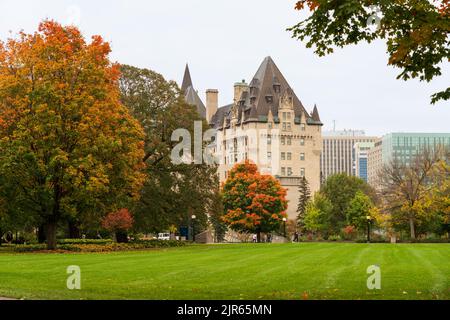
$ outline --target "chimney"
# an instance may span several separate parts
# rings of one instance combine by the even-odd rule
[[[210,124],[212,116],[217,112],[218,106],[218,90],[216,89],[208,89],[206,92],[206,119]]]
[[[248,90],[248,84],[244,81],[246,80],[242,80],[242,82],[238,82],[234,84],[234,99],[235,103],[239,102],[239,101],[241,98],[242,93]]]

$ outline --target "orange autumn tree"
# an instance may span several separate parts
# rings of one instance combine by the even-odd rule
[[[111,232],[115,234],[116,241],[120,243],[124,242],[128,242],[128,236],[127,232],[133,227],[134,220],[132,215],[127,208],[123,208],[117,211],[109,213],[102,221],[102,227]]]
[[[13,203],[16,212],[32,213],[36,226],[44,226],[48,249],[56,248],[56,233],[58,225],[71,218],[80,221],[94,220],[99,221],[107,213],[124,206],[131,198],[139,196],[139,191],[145,177],[143,173],[143,132],[141,127],[120,102],[118,85],[119,67],[109,61],[110,45],[99,36],[94,36],[88,43],[76,27],[63,26],[53,21],[43,21],[36,32],[32,34],[21,32],[17,38],[0,43],[0,177],[0,190],[10,190],[7,202]]]
[[[287,202],[286,197],[286,190],[281,185],[273,176],[260,174],[256,165],[246,160],[244,163],[236,164],[230,172],[227,179],[222,187],[225,214],[222,219],[232,230],[243,232],[253,232],[257,234],[257,239],[260,243],[260,236],[261,232],[271,232],[280,228],[283,217],[286,217]]]

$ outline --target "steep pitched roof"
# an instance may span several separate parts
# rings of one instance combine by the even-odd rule
[[[312,114],[312,117],[313,121],[321,123],[320,117],[318,111],[317,107],[315,104],[314,107]]]
[[[193,86],[189,69],[188,64],[186,64],[185,70],[182,83],[181,90],[186,93],[188,88]]]
[[[302,112],[308,113],[305,109],[300,101],[270,56],[268,56],[263,61],[250,84],[250,91],[252,91],[252,86],[256,97],[254,105],[256,106],[258,115],[263,115],[267,116],[269,109],[271,109],[274,116],[278,115],[278,107],[273,109],[273,106],[278,106],[282,95],[286,92],[293,97],[294,111],[296,117],[301,117]],[[272,96],[273,98],[272,103],[267,101],[266,96]],[[275,86],[281,87],[275,92]]]
[[[186,64],[185,72],[184,75],[182,83],[181,89],[184,94],[186,102],[192,105],[196,105],[197,111],[202,118],[206,118],[206,108],[193,86],[188,64]]]
[[[185,101],[189,104],[194,105],[197,107],[197,111],[202,118],[206,118],[206,108],[203,103],[198,94],[193,88],[192,86],[188,86],[187,91],[185,93]]]
[[[318,116],[318,112],[316,107],[316,115],[317,119],[313,119],[313,116],[308,113],[271,57],[266,57],[261,64],[249,85],[249,90],[243,92],[238,102],[238,112],[239,116],[238,123],[245,122],[262,121],[266,121],[270,110],[275,120],[278,119],[278,112],[282,98],[287,96],[292,98],[295,117],[297,122],[305,113],[307,122],[311,124],[321,124]],[[219,108],[217,112],[212,119],[211,123],[214,127],[219,128],[223,126],[225,116],[229,122],[231,107],[227,106],[224,108]]]

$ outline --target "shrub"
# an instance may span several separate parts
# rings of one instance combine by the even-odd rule
[[[61,239],[56,241],[59,244],[93,244],[102,245],[111,243],[114,241],[111,239]]]
[[[155,248],[182,247],[186,245],[186,242],[171,240],[166,241],[164,240],[138,240],[127,243],[116,243],[111,240],[106,240],[102,243],[96,240],[90,239],[84,243],[80,241],[85,239],[66,239],[58,244],[56,252],[63,252],[67,251],[74,252],[109,252],[120,251],[141,250]],[[34,245],[10,245],[4,249],[15,252],[27,252],[46,251],[46,244],[36,244]],[[77,240],[70,244],[70,240]]]
[[[356,227],[352,226],[353,225],[349,225],[340,230],[343,232],[341,232],[344,239],[345,240],[353,240],[355,237],[357,233]]]
[[[340,241],[341,239],[340,235],[330,235],[328,238],[329,241]]]

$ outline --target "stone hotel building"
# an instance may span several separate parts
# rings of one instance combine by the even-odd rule
[[[269,173],[275,176],[288,191],[288,219],[295,219],[298,199],[298,186],[303,175],[308,180],[312,193],[320,189],[320,156],[322,148],[321,123],[317,107],[315,105],[312,112],[308,112],[274,62],[271,57],[266,57],[249,83],[242,81],[234,84],[234,98],[232,102],[224,106],[218,107],[218,89],[209,89],[206,93],[206,107],[202,102],[192,84],[189,68],[186,69],[182,87],[187,101],[196,106],[200,114],[205,116],[211,127],[217,130],[215,142],[211,147],[219,161],[219,173],[221,182],[225,180],[228,172],[235,164],[246,160],[250,160],[257,164],[261,173]]]

